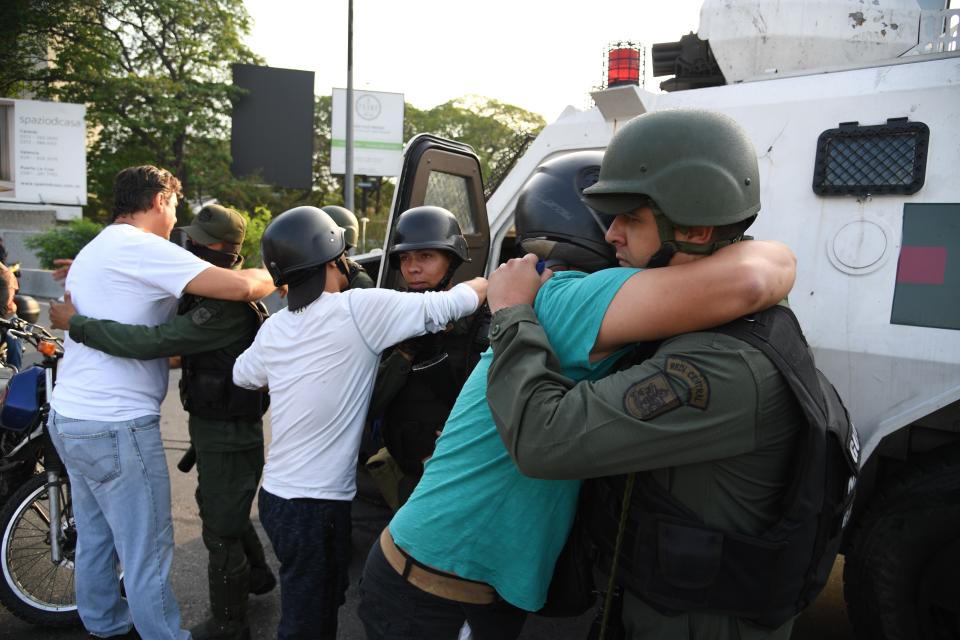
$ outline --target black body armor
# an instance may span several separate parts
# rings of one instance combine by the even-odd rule
[[[783,375],[807,418],[808,427],[798,440],[799,445],[784,492],[780,519],[759,535],[747,535],[707,526],[700,517],[671,495],[650,473],[636,473],[617,565],[617,582],[666,615],[687,611],[710,610],[740,617],[769,628],[778,628],[814,600],[828,579],[852,505],[858,468],[859,448],[856,432],[835,389],[816,367],[793,313],[785,307],[776,307],[712,330],[738,338],[762,351]],[[600,568],[611,569],[627,476],[614,476],[587,482],[580,506]]]
[[[232,372],[236,357],[221,350],[216,350],[190,355],[184,355],[181,360],[182,372],[180,387],[181,400],[184,408],[190,415],[213,420],[236,420],[253,421],[261,419],[269,405],[269,395],[261,391],[241,388],[233,383]],[[269,314],[261,302],[246,304],[251,323],[257,330]],[[199,297],[188,294],[181,299],[178,309],[179,316],[188,313],[201,302]],[[255,330],[250,332],[250,341],[244,348],[251,344],[256,334]]]
[[[489,309],[484,305],[464,322],[451,331],[425,335],[415,339],[417,351],[403,389],[384,411],[385,425],[382,432],[384,444],[404,472],[409,475],[420,475],[423,471],[422,459],[432,454],[437,436],[446,421],[463,385],[489,344],[488,338],[490,317]]]

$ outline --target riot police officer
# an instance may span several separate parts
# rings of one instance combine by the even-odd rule
[[[516,242],[524,253],[532,253],[538,256],[545,267],[557,271],[572,269],[588,273],[616,265],[614,248],[603,239],[606,228],[596,212],[584,201],[583,190],[596,182],[603,152],[586,150],[574,152],[546,162],[539,166],[520,192],[515,211]]]
[[[403,473],[397,488],[397,499],[400,505],[407,499],[423,473],[423,461],[432,454],[435,442],[461,388],[488,345],[489,311],[482,305],[474,314],[457,320],[443,331],[418,337],[396,345],[384,358],[379,369],[369,415],[373,418],[382,416],[380,433],[387,450]],[[448,290],[458,266],[469,260],[467,244],[456,217],[446,209],[434,206],[420,206],[405,211],[397,218],[394,242],[387,255],[391,265],[401,271],[407,291],[419,292]]]
[[[245,390],[231,383],[233,362],[252,342],[267,313],[261,304],[223,301],[187,294],[181,299],[176,318],[157,327],[129,325],[74,314],[68,321],[71,339],[118,357],[146,359],[181,355],[182,367],[180,390],[183,406],[188,413],[191,445],[195,451],[198,479],[196,494],[202,525],[202,539],[209,552],[208,574],[211,618],[191,631],[195,640],[250,638],[246,614],[248,594],[265,594],[274,588],[277,580],[265,561],[264,549],[250,520],[250,511],[264,463],[262,416],[269,402],[265,392]],[[207,205],[186,228],[188,250],[218,267],[239,269],[243,259],[240,253],[247,223],[237,211],[218,205]]]
[[[756,539],[780,520],[794,453],[805,418],[796,398],[771,360],[757,348],[729,335],[708,331],[679,335],[649,349],[649,359],[591,384],[565,385],[543,353],[551,348],[515,286],[500,279],[501,290],[491,283],[491,306],[497,311],[488,399],[503,439],[522,472],[541,478],[587,478],[637,472],[635,485],[618,475],[593,482],[584,502],[589,508],[588,526],[600,548],[600,569],[609,572],[616,561],[618,583],[626,589],[622,618],[629,638],[789,638],[794,609],[783,610],[779,586],[804,577],[779,575],[773,565],[754,571],[762,551]],[[756,154],[743,129],[727,116],[698,110],[673,110],[642,115],[618,130],[604,156],[598,183],[584,192],[592,207],[613,217],[607,235],[622,266],[653,267],[690,263],[740,239],[761,208]],[[754,594],[716,588],[735,571],[755,576]],[[801,552],[816,555],[809,541],[800,541]],[[627,543],[617,548],[618,528]],[[627,490],[630,509],[620,507]]]
[[[344,229],[344,239],[346,243],[346,252],[348,256],[352,255],[358,245],[359,231],[359,224],[357,218],[350,210],[338,205],[327,205],[320,209],[328,214],[338,226]],[[349,272],[348,279],[349,288],[373,288],[375,284],[372,279],[358,263],[346,256],[345,261]]]

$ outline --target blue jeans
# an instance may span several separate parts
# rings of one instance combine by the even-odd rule
[[[345,603],[351,547],[351,505],[349,501],[311,499],[283,499],[260,488],[258,504],[260,519],[280,562],[281,616],[277,634],[278,640],[296,640],[307,639],[334,640],[337,634],[338,608]]]
[[[8,333],[4,334],[4,341],[7,345],[7,363],[17,368],[18,371],[21,370],[22,364],[22,344],[20,339]]]
[[[133,623],[142,637],[151,640],[189,640],[190,634],[180,628],[180,612],[169,581],[174,548],[169,477],[159,427],[159,415],[144,416],[129,421],[111,422],[75,420],[51,411],[49,433],[70,475],[73,508],[78,534],[75,561],[75,579],[79,614],[87,630],[94,635],[107,636],[125,633]],[[117,558],[123,566],[127,600],[121,599],[117,570]]]

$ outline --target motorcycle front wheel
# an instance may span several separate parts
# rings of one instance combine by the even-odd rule
[[[46,475],[34,475],[7,499],[0,515],[0,564],[3,579],[0,583],[0,601],[14,615],[31,624],[52,627],[68,627],[80,625],[74,582],[74,556],[76,544],[76,533],[72,510],[69,481],[62,477],[57,489],[60,493],[61,514],[59,527],[62,558],[58,564],[52,561],[50,547],[50,516]]]

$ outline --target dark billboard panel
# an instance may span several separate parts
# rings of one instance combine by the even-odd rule
[[[235,176],[242,177],[256,175],[265,183],[288,188],[309,189],[312,184],[313,125],[314,107],[314,72],[240,64],[235,64],[233,68],[233,83],[245,92],[236,99],[233,106],[231,143],[232,171]]]

